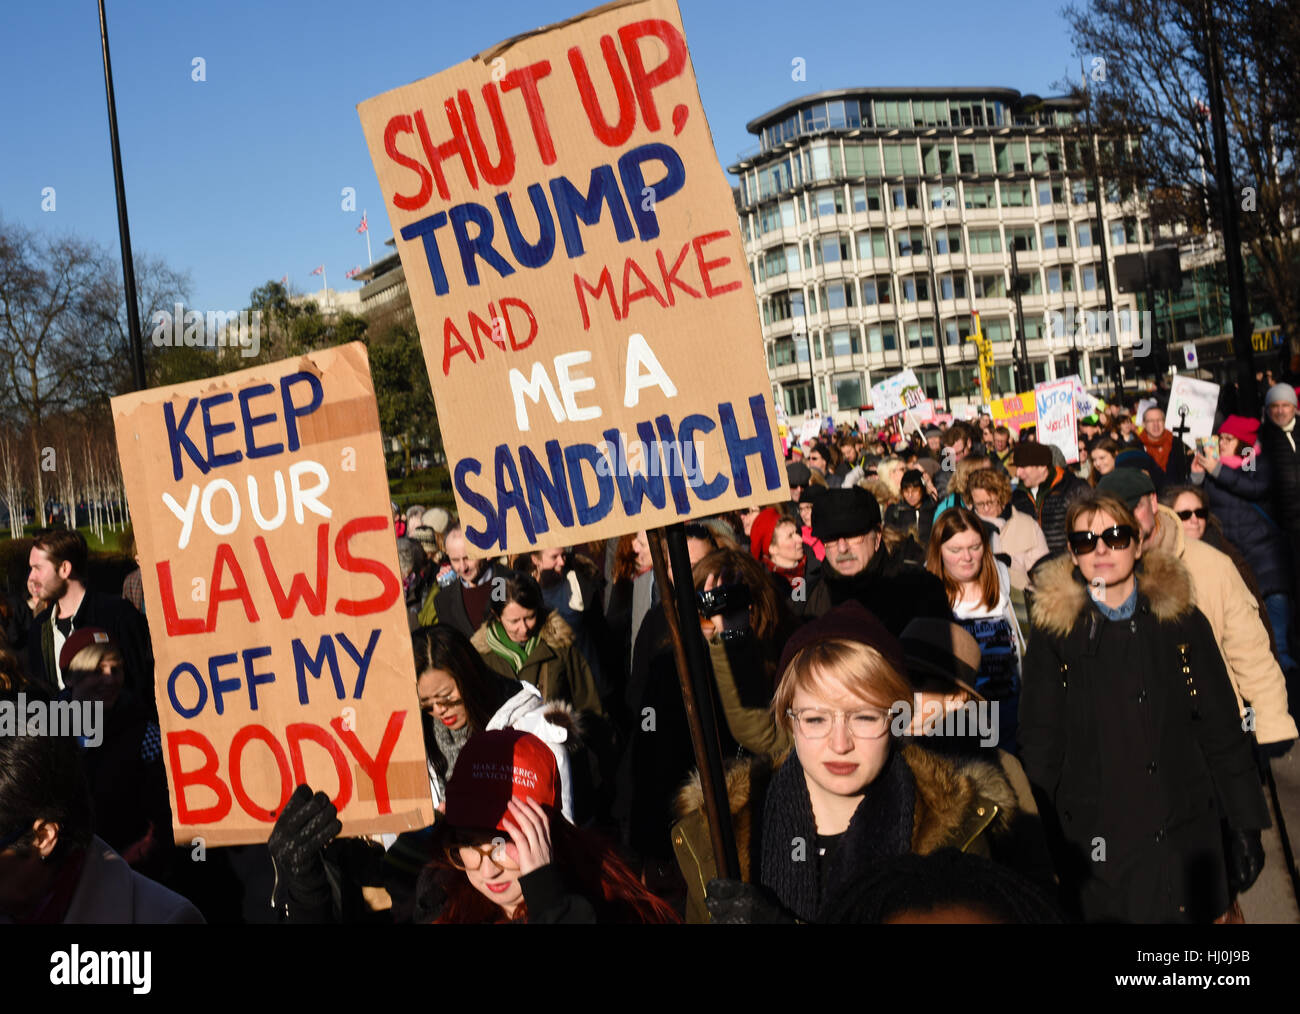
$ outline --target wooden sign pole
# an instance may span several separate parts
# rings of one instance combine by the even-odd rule
[[[669,627],[689,729],[697,762],[718,878],[738,878],[740,869],[718,736],[709,661],[700,629],[684,527],[680,523],[647,531],[656,582]]]

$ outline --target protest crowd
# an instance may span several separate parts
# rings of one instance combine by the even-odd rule
[[[1189,446],[1166,425],[1167,392],[1106,406],[1078,420],[1076,455],[982,415],[920,427],[905,413],[880,423],[785,433],[790,501],[691,521],[685,531],[717,714],[740,871],[717,879],[701,783],[648,533],[485,560],[474,557],[458,519],[441,507],[392,511],[415,668],[407,674],[420,706],[428,785],[438,815],[431,826],[401,834],[343,837],[334,804],[314,786],[297,786],[264,844],[207,848],[174,840],[150,646],[166,634],[144,607],[138,570],[119,588],[88,588],[86,542],[76,531],[48,530],[32,546],[25,593],[9,601],[0,673],[4,696],[103,702],[104,742],[90,749],[65,736],[0,736],[0,920],[19,923],[130,922],[1059,922],[1202,923],[1241,920],[1239,898],[1260,876],[1268,816],[1260,770],[1296,742],[1295,576],[1300,562],[1300,465],[1294,388],[1269,386],[1262,420],[1219,411],[1213,436]]]

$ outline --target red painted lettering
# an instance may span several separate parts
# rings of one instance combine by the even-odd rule
[[[381,815],[391,812],[387,779],[387,768],[405,720],[406,711],[396,711],[391,714],[378,749],[373,757],[368,754],[353,731],[346,728],[341,717],[331,719],[331,726],[356,759],[363,770],[371,780],[374,787],[377,811]]]
[[[252,724],[240,728],[233,736],[230,747],[230,783],[235,797],[244,811],[252,818],[267,823],[274,823],[277,814],[287,803],[293,791],[290,766],[284,750],[269,730],[261,724]],[[277,766],[281,784],[281,794],[278,803],[271,809],[258,806],[248,794],[243,783],[242,768],[242,753],[252,739],[260,740],[267,745]]]
[[[230,811],[232,802],[230,791],[218,776],[219,758],[210,740],[202,733],[191,728],[167,733],[168,767],[175,798],[177,823],[183,825],[221,822]],[[215,794],[217,801],[214,805],[204,808],[191,807],[188,798],[188,790],[195,785],[207,788]],[[181,747],[191,747],[200,751],[205,759],[202,767],[192,771],[184,770],[180,757]]]
[[[383,515],[355,518],[344,524],[335,541],[335,555],[342,569],[351,573],[368,573],[381,580],[382,589],[375,597],[365,600],[340,598],[336,605],[336,611],[343,615],[360,616],[383,611],[401,598],[402,586],[396,574],[377,560],[353,557],[349,544],[354,535],[372,531],[385,531],[392,522]]]

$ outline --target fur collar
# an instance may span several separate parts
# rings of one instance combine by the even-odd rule
[[[1062,555],[1045,562],[1034,571],[1033,625],[1053,636],[1064,637],[1069,635],[1090,605],[1089,591],[1068,555]],[[1168,552],[1158,549],[1144,553],[1138,564],[1138,590],[1140,599],[1145,599],[1157,620],[1164,622],[1175,620],[1190,612],[1195,605],[1191,575],[1177,557]]]
[[[911,743],[902,746],[902,755],[912,773],[916,788],[912,835],[912,852],[925,855],[947,845],[961,847],[967,843],[955,841],[980,803],[995,803],[998,811],[989,829],[994,835],[1007,831],[1019,809],[1015,792],[999,764],[990,758],[941,755]],[[753,758],[729,764],[727,771],[727,791],[743,880],[750,881],[755,849],[753,798],[761,803],[774,769],[766,759]],[[698,771],[694,771],[675,799],[674,810],[679,819],[704,810],[703,795]]]
[[[574,643],[575,637],[573,630],[557,611],[552,610],[548,615],[540,631],[540,640],[558,654]],[[472,645],[481,654],[488,654],[490,650],[487,640],[487,630],[494,618],[489,615],[471,638]]]

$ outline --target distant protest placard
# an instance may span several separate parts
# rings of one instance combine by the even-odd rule
[[[1078,434],[1077,417],[1074,398],[1074,377],[1037,384],[1035,390],[1037,417],[1037,439],[1039,443],[1059,447],[1063,453],[1067,464],[1078,462]]]
[[[730,188],[715,153],[676,4],[670,0],[609,5],[507,42],[441,73],[370,99],[357,106],[409,286],[466,538],[478,556],[587,541],[770,501],[787,490],[755,298]]]
[[[1035,391],[1030,391],[997,399],[991,403],[991,418],[995,426],[1005,426],[1017,436],[1021,428],[1037,425],[1037,408]]]
[[[295,786],[303,782],[332,797],[347,836],[422,828],[433,821],[408,622],[399,571],[376,403],[364,346],[355,343],[262,367],[112,399],[119,454],[132,516],[155,655],[155,685],[177,842],[222,845],[263,842]]]
[[[910,369],[906,369],[871,386],[872,407],[880,418],[888,418],[920,405],[927,397],[914,372]]]
[[[1221,387],[1217,384],[1178,374],[1173,378],[1166,416],[1166,427],[1190,449],[1195,450],[1197,439],[1209,437],[1213,433],[1215,416]]]

